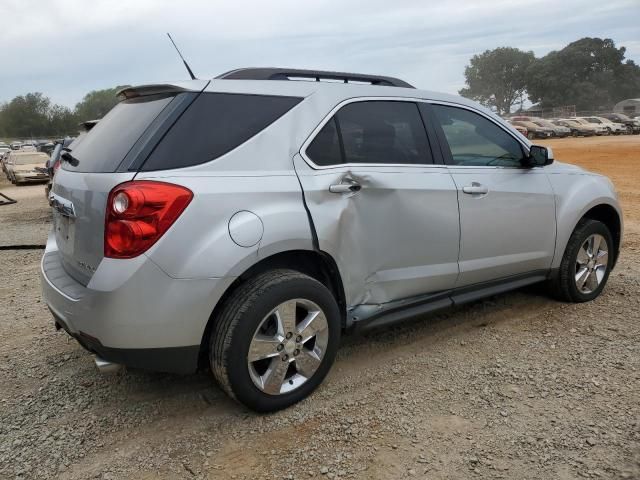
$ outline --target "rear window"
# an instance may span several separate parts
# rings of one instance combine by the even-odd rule
[[[114,172],[132,147],[162,110],[170,103],[174,96],[165,94],[141,97],[123,101],[117,104],[80,142],[70,145],[71,153],[78,161],[77,165],[73,166],[68,162],[63,163],[63,169],[84,172]]]
[[[160,170],[186,167],[201,164],[217,158],[234,149],[267,127],[300,102],[303,98],[293,97],[243,94],[206,93],[200,95],[189,107],[159,143],[142,167],[142,171]]]
[[[40,163],[44,164],[49,157],[45,154],[35,154],[31,155],[16,155],[14,164],[20,165],[35,164]]]

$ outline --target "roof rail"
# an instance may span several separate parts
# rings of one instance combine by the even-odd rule
[[[326,80],[335,80],[347,83],[354,82],[375,85],[400,87],[409,88],[416,88],[406,82],[397,78],[382,76],[341,72],[278,68],[242,68],[226,72],[214,78],[219,79],[256,80],[283,80],[308,79],[317,81]]]

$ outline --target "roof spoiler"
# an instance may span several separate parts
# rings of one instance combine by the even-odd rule
[[[320,81],[325,80],[341,81],[344,83],[349,83],[353,82],[384,86],[388,86],[408,88],[416,88],[399,78],[364,74],[328,71],[279,68],[242,68],[226,72],[214,78],[219,79],[254,80],[293,80],[300,79]]]
[[[167,84],[155,84],[153,85],[147,85],[131,87],[126,87],[118,91],[116,95],[119,101],[137,97],[167,93],[179,93],[191,90],[175,85]]]

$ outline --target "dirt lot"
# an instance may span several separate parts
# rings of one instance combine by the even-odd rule
[[[583,478],[640,478],[640,137],[551,140],[557,158],[609,175],[617,185],[625,211],[626,230],[623,253],[603,295],[591,304],[572,305],[551,301],[539,287],[514,292],[431,317],[412,324],[345,339],[336,364],[321,389],[294,408],[271,415],[256,415],[229,401],[212,382],[209,375],[179,376],[131,371],[104,377],[95,372],[91,357],[63,333],[55,332],[49,314],[40,301],[37,274],[41,251],[0,251],[0,478],[164,478],[257,479],[354,478],[363,479],[430,478],[578,479]],[[43,243],[47,216],[42,186],[14,188],[23,198],[17,205],[0,207],[0,245],[14,242]],[[10,192],[7,182],[0,184],[0,191]]]

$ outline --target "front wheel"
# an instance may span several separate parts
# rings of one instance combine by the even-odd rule
[[[535,138],[535,134],[532,132],[528,132],[527,137],[530,140],[534,140]]]
[[[583,302],[593,300],[601,293],[607,281],[614,259],[614,244],[612,236],[606,225],[596,220],[584,219],[576,227],[569,240],[558,272],[552,283],[552,293],[560,300],[572,302]]]
[[[239,287],[226,302],[214,327],[210,345],[210,362],[215,378],[228,395],[251,409],[262,412],[273,411],[288,407],[309,395],[322,381],[328,372],[334,360],[340,339],[341,323],[338,306],[332,294],[323,284],[308,276],[291,270],[272,270],[259,275]]]

